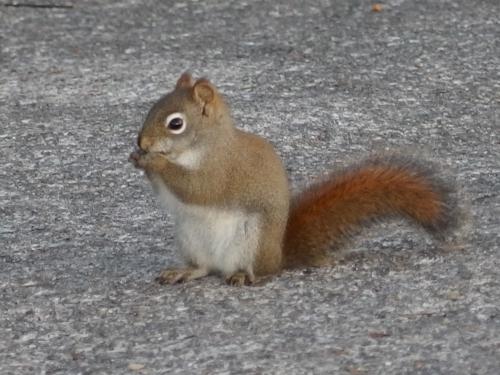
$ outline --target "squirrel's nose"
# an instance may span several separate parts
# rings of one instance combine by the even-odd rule
[[[138,145],[140,149],[146,152],[148,152],[149,148],[153,145],[153,141],[150,137],[142,136],[144,135],[139,135],[138,140]]]

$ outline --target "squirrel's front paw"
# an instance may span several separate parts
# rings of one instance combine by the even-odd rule
[[[141,150],[137,150],[133,152],[130,155],[128,160],[134,165],[134,167],[141,169],[144,168],[144,156],[147,154],[143,151]]]

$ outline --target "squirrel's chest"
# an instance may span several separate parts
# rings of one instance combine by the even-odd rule
[[[241,210],[209,207],[185,204],[177,199],[162,182],[156,181],[155,185],[162,201],[173,216],[176,224],[176,236],[182,252],[189,260],[199,266],[206,267],[213,271],[229,274],[242,270],[251,270],[256,254],[261,232],[259,215],[247,213]]]

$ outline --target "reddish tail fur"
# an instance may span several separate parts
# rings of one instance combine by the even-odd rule
[[[409,218],[434,234],[442,234],[453,222],[453,212],[454,204],[451,198],[449,189],[437,179],[436,174],[412,161],[394,157],[378,157],[338,174],[331,175],[324,181],[313,185],[297,196],[292,203],[285,239],[284,256],[284,268],[292,268],[302,266],[319,266],[330,261],[329,251],[338,246],[354,231],[368,222],[372,222],[385,217],[397,215]]]

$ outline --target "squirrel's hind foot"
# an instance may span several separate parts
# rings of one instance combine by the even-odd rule
[[[255,277],[247,272],[239,271],[227,277],[225,280],[227,284],[233,286],[237,286],[252,285],[255,281]]]
[[[163,270],[160,274],[155,280],[161,284],[171,284],[181,283],[200,278],[205,276],[209,273],[206,269],[198,268],[182,268],[180,269],[167,269]]]

